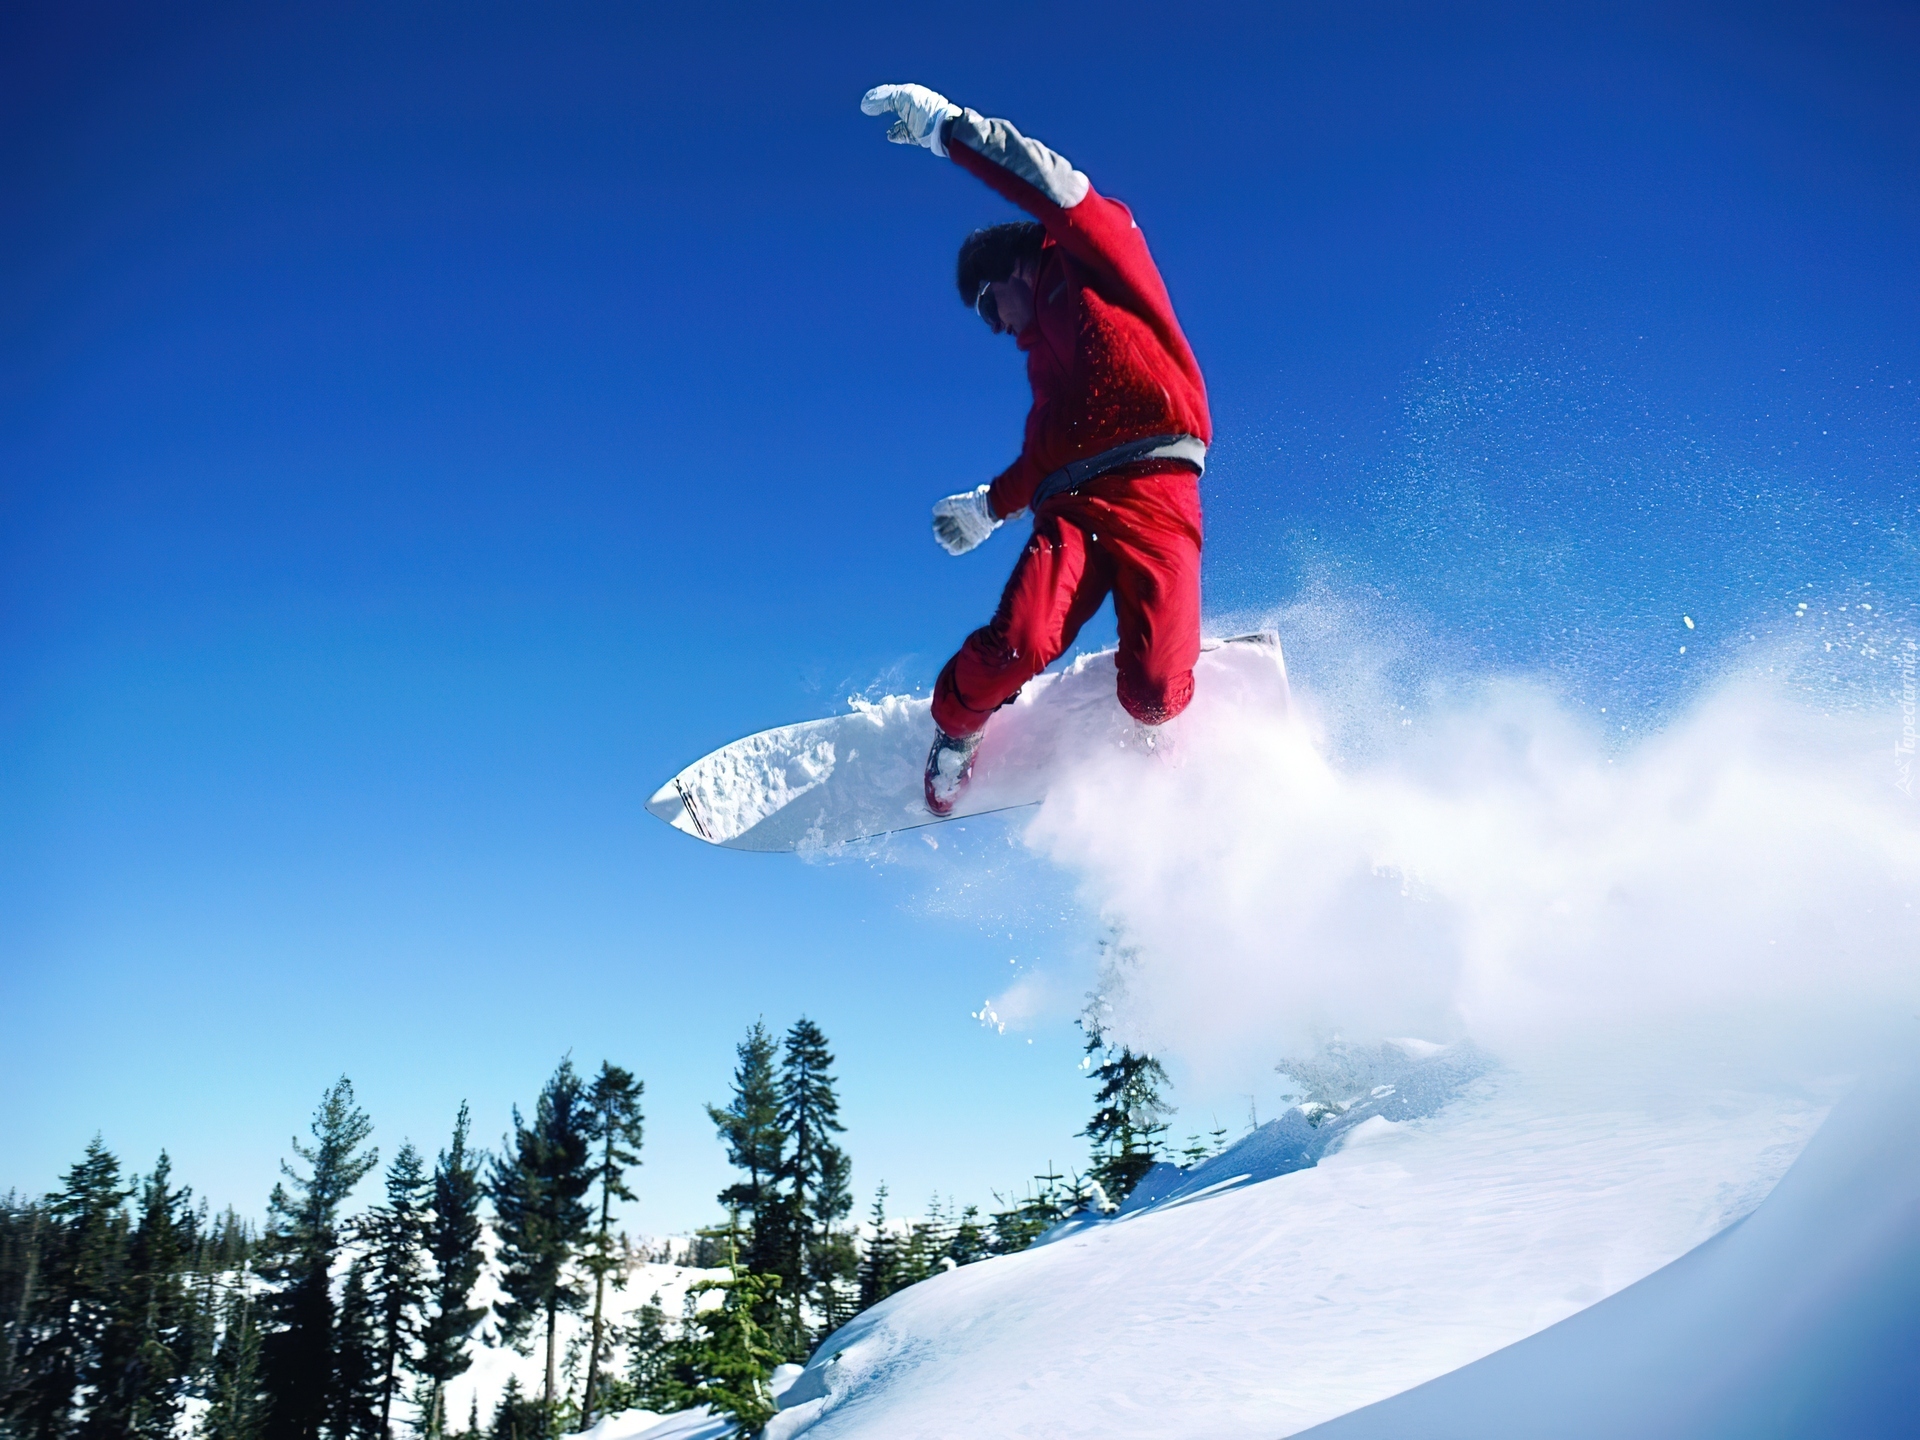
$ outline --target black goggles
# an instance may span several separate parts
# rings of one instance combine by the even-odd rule
[[[1004,327],[1001,322],[998,310],[997,300],[992,291],[992,280],[983,280],[977,292],[973,309],[989,326],[995,334],[1002,333]]]

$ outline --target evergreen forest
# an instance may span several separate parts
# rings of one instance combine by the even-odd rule
[[[345,1076],[326,1089],[255,1218],[195,1200],[163,1153],[135,1174],[96,1137],[50,1195],[0,1197],[0,1437],[12,1440],[203,1437],[207,1440],[546,1440],[634,1407],[665,1413],[704,1404],[752,1436],[775,1411],[769,1383],[775,1365],[805,1362],[821,1341],[861,1311],[939,1272],[1024,1248],[1075,1211],[1115,1209],[1167,1151],[1166,1078],[1158,1063],[1087,1030],[1088,1071],[1096,1087],[1085,1173],[1046,1172],[988,1209],[933,1201],[918,1219],[890,1216],[884,1182],[858,1219],[828,1037],[804,1016],[780,1034],[756,1021],[737,1045],[729,1095],[706,1108],[736,1178],[716,1197],[719,1218],[676,1246],[637,1247],[618,1223],[636,1190],[644,1140],[643,1081],[611,1061],[586,1074],[565,1058],[492,1149],[478,1144],[465,1104],[432,1156],[406,1140],[382,1164],[372,1122]],[[449,1414],[448,1391],[488,1345],[537,1360],[537,1382],[511,1378],[489,1413]],[[702,1271],[677,1308],[609,1304],[645,1262],[673,1261]],[[1220,1149],[1224,1131],[1179,1152],[1189,1164]]]

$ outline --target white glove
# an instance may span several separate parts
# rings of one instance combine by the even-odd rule
[[[870,89],[862,98],[861,109],[864,114],[874,116],[891,113],[897,117],[887,133],[888,140],[894,143],[919,145],[944,158],[946,153],[940,142],[940,132],[944,121],[962,112],[944,96],[919,84],[883,84]]]
[[[951,555],[958,556],[971,550],[987,538],[1002,522],[993,515],[988,498],[990,485],[982,484],[973,490],[950,496],[936,503],[933,509],[933,528],[936,542]]]

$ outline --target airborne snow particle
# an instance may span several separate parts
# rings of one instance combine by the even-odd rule
[[[1683,614],[1683,622],[1690,631],[1696,627],[1690,616]]]

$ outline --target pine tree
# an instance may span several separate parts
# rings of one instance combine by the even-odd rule
[[[962,1212],[946,1252],[957,1266],[965,1266],[986,1258],[990,1252],[986,1234],[980,1223],[978,1206],[969,1204]]]
[[[884,1182],[876,1187],[869,1220],[872,1230],[859,1264],[858,1277],[858,1307],[864,1311],[896,1291],[900,1284],[900,1247],[889,1226],[886,1211],[887,1187]]]
[[[490,1191],[496,1218],[503,1299],[494,1306],[504,1338],[516,1347],[525,1345],[536,1322],[544,1324],[545,1380],[541,1404],[548,1420],[553,1416],[557,1389],[557,1316],[579,1310],[585,1295],[570,1279],[569,1265],[587,1233],[590,1213],[583,1200],[591,1185],[590,1155],[591,1121],[586,1092],[568,1058],[563,1060],[539,1098],[532,1126],[525,1125],[517,1106],[513,1113],[514,1129],[495,1165]]]
[[[187,1262],[186,1284],[190,1292],[188,1324],[189,1371],[203,1386],[211,1366],[217,1342],[219,1322],[219,1277],[211,1267],[213,1249],[218,1240],[210,1233],[216,1224],[204,1199],[193,1216],[194,1240],[192,1253]]]
[[[858,1310],[858,1279],[860,1255],[855,1232],[851,1226],[841,1225],[827,1230],[817,1243],[815,1250],[815,1274],[820,1277],[810,1298],[814,1316],[813,1343],[827,1336],[851,1319]],[[803,1353],[797,1358],[804,1360],[807,1354]]]
[[[355,1186],[378,1163],[377,1151],[359,1149],[373,1129],[370,1119],[356,1105],[352,1083],[344,1076],[325,1093],[312,1121],[313,1146],[292,1141],[293,1153],[310,1168],[306,1174],[284,1161],[281,1166],[287,1185],[274,1185],[260,1271],[267,1288],[262,1300],[261,1369],[268,1405],[265,1433],[267,1440],[318,1440],[328,1420],[328,1398],[334,1382],[334,1310],[330,1275],[342,1244],[339,1210]]]
[[[541,1402],[525,1396],[515,1375],[510,1375],[498,1403],[490,1431],[491,1440],[546,1440],[550,1430]]]
[[[781,1257],[788,1268],[776,1272],[792,1292],[792,1312],[786,1350],[791,1359],[804,1360],[810,1339],[801,1305],[808,1297],[826,1298],[818,1308],[831,1308],[834,1290],[842,1280],[851,1278],[853,1258],[850,1244],[836,1241],[837,1228],[851,1210],[850,1161],[831,1137],[842,1132],[831,1066],[835,1063],[824,1035],[814,1022],[802,1016],[786,1035],[780,1078],[778,1124],[789,1142],[782,1168],[794,1239],[788,1253]]]
[[[779,1272],[790,1239],[786,1208],[779,1202],[778,1187],[784,1163],[784,1135],[780,1123],[780,1093],[776,1072],[777,1044],[762,1022],[757,1020],[737,1047],[732,1096],[725,1108],[709,1105],[706,1110],[726,1145],[729,1162],[744,1175],[719,1193],[718,1202],[731,1213],[748,1217],[750,1229],[744,1252],[749,1269],[764,1273]]]
[[[900,1253],[899,1276],[899,1289],[914,1284],[943,1271],[952,1230],[937,1194],[931,1198],[926,1217],[910,1224],[907,1242]]]
[[[419,1152],[409,1141],[403,1144],[390,1164],[385,1179],[385,1204],[375,1208],[361,1227],[361,1235],[370,1247],[371,1271],[368,1281],[372,1307],[372,1344],[377,1377],[379,1435],[391,1435],[392,1407],[402,1363],[410,1360],[412,1341],[420,1326],[419,1310],[425,1298],[426,1282],[422,1247],[427,1224],[426,1200],[430,1184]]]
[[[77,1392],[97,1376],[103,1338],[110,1322],[124,1264],[129,1229],[122,1203],[131,1192],[122,1185],[119,1164],[96,1134],[79,1162],[70,1168],[60,1191],[48,1198],[46,1237],[40,1249],[40,1273],[27,1288],[31,1303],[15,1327],[19,1358],[15,1388],[7,1398],[8,1433],[24,1440],[65,1440],[70,1435]]]
[[[1034,1177],[1037,1185],[1030,1186],[1028,1195],[1012,1203],[995,1193],[1002,1207],[991,1215],[994,1252],[1002,1255],[1023,1250],[1071,1211],[1075,1202],[1072,1189],[1061,1184],[1064,1177],[1050,1168],[1049,1172]]]
[[[735,1261],[729,1265],[729,1279],[700,1281],[690,1289],[690,1299],[715,1289],[724,1292],[721,1307],[696,1312],[692,1320],[698,1335],[689,1353],[695,1380],[690,1396],[692,1403],[707,1405],[712,1413],[733,1418],[733,1437],[757,1436],[776,1411],[769,1386],[772,1367],[782,1360],[768,1333],[755,1318],[756,1312],[765,1309],[781,1283],[779,1275],[757,1275]]]
[[[227,1291],[220,1342],[214,1356],[208,1390],[209,1406],[201,1421],[200,1433],[204,1440],[258,1440],[265,1428],[266,1402],[261,1383],[260,1339],[245,1273],[233,1279]]]
[[[657,1291],[635,1314],[624,1335],[628,1353],[627,1379],[633,1404],[663,1414],[687,1408],[694,1383],[677,1332],[670,1328]]]
[[[99,1360],[89,1380],[91,1393],[79,1434],[83,1440],[115,1440],[132,1435],[147,1440],[171,1440],[194,1364],[193,1299],[184,1278],[195,1243],[195,1223],[189,1191],[172,1189],[170,1160],[163,1150],[151,1175],[137,1184],[140,1200],[139,1218],[129,1238],[121,1277],[101,1341]]]
[[[342,1293],[336,1326],[334,1376],[328,1397],[328,1429],[332,1440],[383,1440],[387,1433],[381,1419],[382,1379],[374,1299],[369,1293],[367,1261],[356,1257],[351,1266]]]
[[[1101,1062],[1091,1070],[1098,1087],[1095,1114],[1081,1133],[1092,1141],[1093,1161],[1090,1172],[1115,1205],[1123,1201],[1156,1162],[1170,1109],[1162,1099],[1162,1088],[1168,1083],[1164,1070],[1152,1056],[1136,1054],[1125,1045],[1116,1050],[1107,1046],[1098,1027],[1087,1025],[1087,1054],[1102,1054]]]
[[[252,1260],[255,1242],[250,1226],[229,1206],[216,1220],[203,1200],[195,1219],[195,1243],[191,1266],[193,1287],[191,1372],[197,1377],[195,1389],[204,1389],[204,1378],[211,1370],[222,1331],[225,1285],[236,1273],[246,1270]]]
[[[425,1227],[425,1244],[435,1266],[419,1337],[420,1352],[412,1367],[426,1384],[421,1429],[430,1437],[444,1434],[444,1393],[446,1385],[469,1368],[468,1338],[487,1312],[468,1303],[483,1266],[480,1155],[468,1148],[469,1108],[463,1100],[449,1147],[440,1152],[433,1176],[431,1211]]]
[[[613,1202],[638,1198],[624,1181],[628,1167],[638,1164],[643,1137],[643,1117],[640,1106],[644,1085],[629,1072],[604,1061],[589,1093],[590,1139],[597,1152],[593,1164],[593,1181],[599,1188],[598,1219],[585,1262],[595,1281],[587,1370],[580,1429],[590,1426],[599,1407],[600,1358],[604,1347],[604,1295],[607,1279],[624,1263],[613,1247],[610,1229]]]
[[[0,1204],[0,1417],[10,1413],[9,1402],[16,1394],[16,1380],[21,1377],[18,1362],[26,1348],[39,1304],[53,1226],[45,1203],[23,1199],[11,1191]]]

